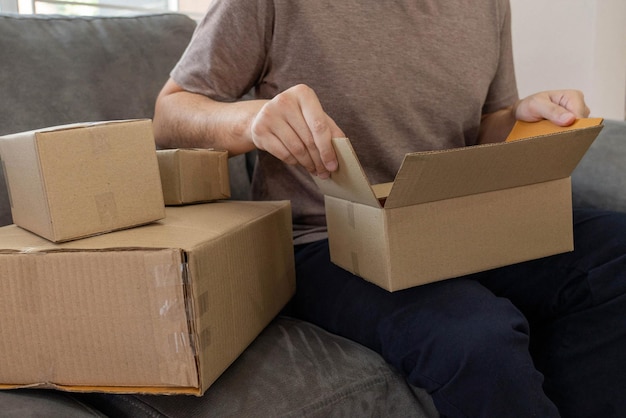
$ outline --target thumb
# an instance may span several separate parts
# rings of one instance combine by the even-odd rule
[[[568,126],[574,123],[576,119],[575,114],[564,108],[558,105],[554,105],[554,107],[545,118],[549,120],[555,124],[561,126]]]
[[[514,108],[514,112],[516,119],[528,122],[534,122],[546,119],[559,126],[570,126],[576,119],[576,115],[564,107],[552,101],[548,98],[538,94],[525,99],[518,102]]]

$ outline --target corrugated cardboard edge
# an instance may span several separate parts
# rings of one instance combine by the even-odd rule
[[[154,387],[135,386],[131,387],[117,386],[81,386],[61,385],[50,383],[40,383],[42,384],[18,385],[12,385],[0,384],[0,390],[31,389],[51,389],[69,392],[85,393],[98,392],[116,394],[129,394],[172,395],[180,394],[201,396],[202,394],[199,388],[192,388],[164,387],[160,388]]]
[[[509,142],[521,139],[525,139],[559,133],[601,125],[603,121],[603,118],[582,118],[576,120],[574,123],[568,126],[559,126],[547,120],[544,120],[536,122],[517,121],[509,134],[505,140],[505,142]]]

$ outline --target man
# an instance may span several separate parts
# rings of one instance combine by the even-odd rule
[[[310,175],[326,178],[338,167],[330,138],[349,136],[371,183],[390,182],[407,152],[466,146],[503,140],[516,119],[530,121],[548,119],[563,126],[589,114],[581,93],[570,90],[543,92],[518,101],[512,59],[508,0],[359,2],[352,0],[214,0],[189,46],[158,97],[154,121],[156,142],[163,147],[211,147],[227,149],[233,156],[256,148],[260,151],[253,181],[254,199],[288,199],[292,201],[298,288],[292,304],[293,314],[377,350],[413,384],[428,389],[442,416],[485,417],[626,416],[626,407],[620,392],[625,385],[626,313],[626,216],[577,210],[575,216],[576,252],[390,293],[344,271],[329,261],[323,200]],[[239,100],[252,89],[257,100]]]

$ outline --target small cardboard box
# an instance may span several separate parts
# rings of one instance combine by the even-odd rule
[[[271,321],[295,292],[290,202],[228,202],[166,208],[166,219],[151,224],[56,245],[15,225],[0,228],[0,333],[0,388],[45,387],[71,391],[97,391],[119,393],[177,393],[201,395]]]
[[[0,138],[0,151],[10,196],[12,215],[14,223],[54,242],[60,242],[148,223],[163,218],[165,212],[151,121],[147,120],[131,120],[65,125],[4,136]]]
[[[204,149],[169,149],[156,151],[158,159],[165,205],[179,205],[213,201],[230,198],[230,189],[228,165],[228,152]]]
[[[406,155],[393,183],[370,185],[348,138],[333,139],[339,162],[339,168],[328,180],[315,179],[324,194],[331,258],[335,264],[389,291],[393,291],[573,250],[573,236],[570,175],[601,129],[601,119],[596,119],[592,126],[581,128],[579,124],[547,134],[514,141],[439,151],[410,153]],[[542,126],[519,124],[514,130],[519,137],[530,125],[535,129]]]

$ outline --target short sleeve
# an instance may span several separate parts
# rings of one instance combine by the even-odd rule
[[[170,75],[180,86],[189,91],[202,94],[219,101],[234,101],[246,94],[262,78],[267,66],[267,52],[271,38],[271,31],[273,16],[272,2],[261,0],[213,0],[205,16],[198,26],[186,50]]]
[[[518,99],[518,94],[516,82],[512,47],[511,24],[511,12],[510,5],[508,0],[503,0],[497,3],[500,8],[501,22],[499,49],[499,63],[495,74],[490,86],[482,111],[483,114],[491,113],[514,104]]]

